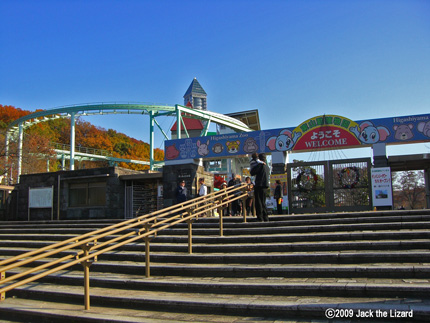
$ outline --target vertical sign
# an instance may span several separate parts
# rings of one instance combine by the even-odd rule
[[[371,172],[372,182],[373,206],[393,206],[392,191],[392,187],[391,172],[389,167],[383,167],[381,168],[372,168]]]

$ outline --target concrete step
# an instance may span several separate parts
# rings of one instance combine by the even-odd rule
[[[271,215],[270,218],[274,221],[295,220],[329,219],[340,218],[354,218],[365,217],[369,218],[403,216],[421,216],[430,215],[430,209],[420,209],[416,210],[400,210],[378,211],[349,212],[327,213],[298,214],[278,215]],[[90,220],[50,220],[28,221],[0,221],[0,227],[9,226],[32,226],[36,225],[53,226],[57,226],[62,227],[71,225],[76,226],[87,227],[93,224],[102,226],[103,227],[121,222],[127,219],[92,219]],[[243,218],[240,216],[235,217],[224,217],[224,222],[237,223],[243,222]],[[214,217],[208,217],[206,218],[199,218],[199,221],[204,222],[218,222],[218,218]],[[248,216],[250,220],[254,221],[256,217]]]
[[[145,322],[149,323],[178,322],[214,322],[218,323],[251,322],[327,322],[326,311],[331,308],[340,310],[347,309],[343,314],[352,314],[354,319],[333,320],[332,322],[352,322],[363,321],[355,317],[359,312],[363,313],[366,308],[369,314],[373,314],[374,322],[429,322],[429,316],[425,309],[430,306],[430,302],[413,299],[392,299],[377,298],[351,299],[349,304],[345,304],[341,298],[318,298],[290,297],[286,302],[284,312],[280,318],[271,314],[269,309],[265,310],[254,316],[246,313],[242,316],[230,315],[223,313],[214,314],[206,313],[186,313],[184,309],[180,311],[162,311],[143,309],[122,308],[117,306],[108,307],[92,305],[90,310],[85,310],[81,304],[69,304],[17,298],[8,299],[0,304],[0,314],[3,322],[10,322],[5,319],[13,319],[13,322],[69,322],[73,323],[80,322],[84,323],[91,322]],[[409,319],[390,317],[404,313],[408,313],[412,310],[413,317]],[[386,314],[387,318],[377,317]],[[372,322],[372,319],[367,319],[366,322]],[[252,307],[251,303],[247,306]]]
[[[413,263],[393,263],[349,264],[291,264],[287,265],[267,264],[254,265],[232,264],[185,264],[171,263],[161,264],[153,263],[150,268],[151,276],[195,278],[201,277],[242,278],[276,277],[289,278],[336,278],[341,279],[345,278],[390,279],[426,279],[430,278],[430,263],[421,264]],[[127,275],[136,276],[142,278],[145,272],[145,264],[130,262],[115,263],[102,261],[98,261],[91,266],[91,272],[110,277],[113,275]],[[81,265],[76,265],[68,269],[74,271],[82,271]],[[44,262],[40,261],[36,263],[41,266]],[[11,276],[11,271],[6,274]]]
[[[338,232],[336,231],[368,231],[391,230],[417,230],[430,229],[430,221],[421,221],[419,222],[391,222],[377,223],[337,224],[332,225],[280,226],[264,227],[266,226],[242,228],[241,229],[233,228],[227,228],[223,230],[225,236],[238,235],[253,235],[257,236],[263,234],[280,234],[303,233]],[[219,235],[219,228],[209,228],[197,229],[193,228],[193,234],[200,235]],[[186,235],[189,230],[179,228],[177,229],[168,229],[163,231],[159,236],[170,235]]]
[[[96,306],[92,305],[90,310],[85,310],[82,304],[60,303],[50,302],[28,299],[12,298],[14,299],[7,299],[2,303],[0,303],[0,310],[1,322],[9,323],[16,322],[27,322],[31,323],[38,322],[85,323],[104,322],[115,323],[119,322],[124,323],[151,323],[204,322],[208,323],[231,322],[261,322],[261,317],[256,317],[246,316],[242,317],[223,315],[188,313],[182,313],[167,311],[163,311],[125,308]],[[276,321],[275,317],[272,321]]]
[[[333,264],[384,263],[430,263],[430,249],[394,250],[371,250],[323,251],[295,252],[288,251],[284,252],[273,252],[259,251],[257,246],[255,252],[243,253],[224,253],[220,250],[216,253],[203,254],[197,253],[192,254],[176,252],[163,252],[151,253],[150,258],[152,263],[166,263],[199,264],[203,263],[210,264],[227,264],[231,263],[240,264],[320,264],[328,263]],[[145,255],[144,250],[140,253],[125,251],[119,251],[109,252],[99,256],[99,260],[118,262],[122,261],[137,262],[145,263]],[[13,256],[29,250],[20,249],[16,250],[3,250],[3,257],[7,252],[7,256]],[[72,251],[58,253],[62,256],[76,253]]]
[[[195,275],[188,277],[181,272],[187,269],[179,266],[171,266],[176,270],[177,276],[162,276],[163,272],[156,267],[151,271],[151,278],[144,277],[144,270],[136,265],[134,274],[115,273],[115,274],[92,270],[90,274],[91,278],[91,286],[101,288],[131,290],[197,293],[217,293],[243,295],[277,295],[290,296],[294,295],[331,297],[335,296],[352,297],[389,297],[395,295],[399,297],[426,297],[430,291],[430,266],[400,266],[390,270],[388,266],[376,268],[369,266],[322,266],[310,268],[303,266],[276,267],[268,268],[235,266],[214,268],[203,266],[193,268]],[[79,270],[67,270],[43,278],[38,282],[53,284],[57,286],[83,286],[83,273]],[[398,277],[390,277],[389,274],[398,271]],[[16,271],[9,274],[20,272]],[[219,275],[210,275],[214,273]]]
[[[246,243],[224,243],[220,238],[218,244],[211,244],[193,243],[192,249],[194,254],[217,253],[248,253],[263,252],[268,253],[291,252],[329,251],[380,250],[386,250],[395,251],[417,249],[428,249],[428,239],[392,240],[377,241],[373,240],[340,242],[330,241],[309,241],[285,243],[280,242],[276,243],[266,242],[259,242],[258,247],[254,241],[250,242],[254,238],[250,238]],[[27,241],[0,241],[0,255],[5,256],[10,256],[17,255],[36,249],[51,245],[54,242]],[[184,253],[188,252],[188,244],[184,242],[178,243],[161,243],[156,239],[150,244],[151,252],[173,252]],[[133,243],[120,248],[121,251],[126,251],[143,252],[145,247],[143,243]]]
[[[326,311],[344,309],[352,310],[355,316],[361,310],[386,312],[387,318],[378,317],[377,321],[430,321],[430,210],[409,212],[374,212],[273,216],[270,222],[260,223],[251,218],[246,224],[241,217],[225,217],[224,237],[219,237],[218,218],[201,218],[193,224],[193,254],[187,254],[187,230],[182,224],[165,231],[151,241],[151,278],[145,278],[144,243],[134,243],[112,252],[100,256],[90,268],[91,299],[92,311],[83,311],[83,279],[82,266],[78,265],[7,293],[6,301],[0,303],[0,318],[7,320],[12,314],[31,322],[34,318],[62,322],[131,322],[192,321],[213,322],[294,321],[327,321]],[[55,222],[0,224],[0,259],[45,246],[116,222],[112,221]],[[403,320],[390,316],[399,311],[412,311],[413,317]]]
[[[158,291],[126,290],[113,289],[107,290],[103,288],[93,287],[91,291],[91,305],[97,307],[121,309],[157,310],[164,313],[169,312],[194,314],[235,315],[250,317],[278,318],[299,317],[305,313],[308,318],[324,319],[328,308],[345,308],[353,311],[352,315],[357,315],[358,311],[374,311],[374,316],[376,310],[391,312],[408,311],[415,321],[425,321],[430,319],[429,312],[425,309],[429,306],[429,301],[414,299],[416,300],[392,297],[380,297],[350,298],[345,305],[345,300],[340,297],[321,297],[315,296],[306,300],[296,296],[268,295],[242,295],[238,298],[235,294],[210,293],[162,292]],[[25,288],[16,289],[13,293],[15,297],[48,302],[79,304],[83,302],[82,287],[72,286],[63,287],[60,291],[50,284],[31,284]],[[0,303],[0,312],[5,312],[5,306]]]
[[[385,223],[390,222],[395,223],[418,222],[425,222],[430,220],[430,213],[426,214],[419,213],[411,214],[393,214],[377,215],[374,213],[370,213],[364,216],[359,216],[352,214],[335,213],[337,214],[332,214],[310,216],[297,215],[287,216],[274,216],[270,222],[258,223],[254,217],[247,218],[247,223],[243,223],[243,217],[223,217],[224,228],[251,228],[255,227],[262,228],[266,228],[284,226],[306,226],[323,225],[346,224]],[[0,222],[0,232],[9,233],[15,233],[17,230],[23,232],[46,232],[51,233],[61,229],[61,233],[74,232],[79,234],[98,229],[120,222],[116,221],[98,223],[98,222],[77,221],[73,223],[69,221],[41,222]],[[208,218],[199,218],[193,224],[194,229],[206,229],[210,228],[217,229],[219,226],[219,218],[210,217]],[[187,224],[179,224],[174,228],[186,228]]]
[[[241,224],[238,228],[225,228],[223,231],[224,236],[232,236],[251,235],[255,236],[266,235],[296,234],[305,233],[311,234],[322,233],[330,233],[350,231],[350,232],[375,231],[419,230],[430,230],[430,221],[417,221],[413,222],[393,222],[371,223],[338,224],[295,226],[280,225],[276,226],[250,226],[250,223]],[[66,236],[75,236],[91,232],[92,228],[84,229],[58,229],[34,228],[8,229],[1,229],[0,233],[3,237],[9,235],[27,235],[29,234],[50,235],[48,236],[62,234]],[[193,235],[200,236],[219,236],[219,228],[215,227],[211,227],[207,228],[203,227],[197,228],[193,226]],[[163,230],[158,236],[187,236],[188,232],[187,228],[175,228]]]
[[[390,230],[370,231],[338,231],[333,233],[329,232],[305,233],[277,234],[247,235],[241,235],[219,236],[218,234],[213,236],[200,236],[193,233],[193,244],[238,244],[247,243],[251,240],[255,243],[270,243],[314,241],[346,241],[375,240],[379,241],[392,240],[430,239],[430,230],[414,229],[415,230],[405,229],[401,229],[394,231]],[[0,244],[10,243],[18,245],[32,242],[38,245],[43,246],[75,237],[77,235],[59,234],[0,234]],[[188,242],[187,236],[183,235],[173,236],[175,235],[158,235],[152,240],[151,245],[166,243],[171,243],[175,244]]]

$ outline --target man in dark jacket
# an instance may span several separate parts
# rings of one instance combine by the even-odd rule
[[[176,190],[176,199],[178,204],[181,203],[185,202],[187,199],[187,189],[185,186],[185,182],[183,179],[179,184]]]
[[[236,216],[236,215],[240,215],[241,211],[240,208],[240,204],[239,200],[235,200],[231,202],[231,215]],[[240,182],[240,181],[237,177],[236,179],[236,174],[232,173],[232,176],[229,182],[228,183],[228,187],[234,186],[241,183]],[[238,193],[234,193],[235,196],[240,195],[240,192],[236,192]]]
[[[256,216],[258,221],[269,221],[268,214],[266,206],[265,190],[269,187],[270,174],[270,170],[266,162],[266,158],[265,154],[259,154],[259,160],[263,163],[257,163],[251,167],[251,175],[256,176],[255,180],[254,193],[256,212]]]
[[[282,207],[283,192],[282,191],[282,185],[280,180],[276,180],[276,186],[274,194],[274,198],[276,202],[277,208],[277,214],[281,215],[283,214]]]

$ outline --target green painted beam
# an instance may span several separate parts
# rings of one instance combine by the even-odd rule
[[[78,157],[82,159],[91,160],[104,160],[116,162],[121,162],[138,164],[145,165],[150,165],[150,161],[145,161],[129,159],[120,158],[109,156],[97,155],[79,152],[75,152],[76,159],[78,159]],[[70,160],[70,151],[65,150],[53,149],[56,153],[57,157],[57,159],[62,159],[60,158],[66,157]],[[159,161],[156,162],[159,163]]]
[[[237,132],[248,132],[252,130],[239,120],[217,113],[209,111],[192,109],[188,107],[177,105],[173,106],[167,105],[136,103],[94,103],[78,105],[66,106],[36,112],[20,118],[12,122],[9,126],[6,135],[7,141],[11,140],[18,135],[22,135],[24,129],[38,123],[59,118],[70,118],[74,119],[81,116],[119,114],[133,114],[150,115],[150,138],[153,138],[154,133],[154,122],[159,128],[167,140],[167,136],[154,117],[163,116],[169,116],[176,117],[178,129],[176,138],[181,139],[181,129],[184,129],[187,137],[189,137],[188,132],[183,121],[182,116],[207,121],[204,133],[207,133],[209,126],[211,122],[222,125],[232,129]],[[126,159],[116,159],[112,157],[107,157],[111,161],[115,161],[135,163],[143,163],[142,161],[138,161]],[[151,154],[151,161],[146,163],[152,167],[156,162]],[[19,148],[18,156],[22,155],[22,148]],[[71,149],[72,160],[75,153],[74,149]],[[151,151],[153,148],[153,139],[151,141]],[[71,138],[73,138],[74,131],[72,129]]]

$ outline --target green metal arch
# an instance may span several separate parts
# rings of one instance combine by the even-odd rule
[[[176,116],[178,111],[186,113],[188,118],[192,118],[210,121],[227,126],[236,131],[253,131],[242,122],[234,118],[210,111],[198,110],[179,105],[172,106],[166,105],[149,104],[139,103],[94,103],[92,104],[74,105],[61,107],[47,110],[39,111],[20,118],[12,122],[8,128],[8,134],[13,136],[18,129],[19,124],[22,124],[23,129],[27,128],[35,124],[59,118],[69,118],[73,112],[76,116],[74,117],[96,115],[119,114],[133,114],[152,115],[153,117],[162,116]]]
[[[235,131],[248,132],[253,130],[245,124],[234,118],[217,113],[204,110],[198,110],[179,105],[172,106],[168,105],[137,103],[92,103],[88,104],[65,106],[36,112],[20,118],[12,122],[7,129],[6,138],[6,161],[8,158],[8,145],[9,139],[18,136],[19,149],[18,156],[18,174],[20,174],[21,166],[21,162],[22,138],[24,129],[38,123],[60,118],[71,118],[72,122],[73,141],[71,138],[71,150],[70,154],[71,166],[73,170],[73,162],[75,154],[74,147],[74,121],[76,117],[94,115],[117,114],[134,114],[149,115],[150,119],[150,168],[151,170],[155,162],[153,158],[154,124],[158,126],[166,138],[168,137],[155,120],[157,116],[172,116],[176,117],[179,130],[183,122],[182,117],[204,120],[207,121],[204,129],[201,135],[206,135],[211,122],[226,126]],[[179,138],[182,131],[177,131]],[[185,132],[188,134],[184,127]]]
[[[16,120],[11,123],[8,128],[8,134],[14,135],[18,128],[19,124],[23,124],[23,128],[27,128],[35,124],[59,118],[69,118],[73,112],[76,116],[74,117],[96,115],[119,114],[138,114],[149,115],[151,110],[155,116],[160,113],[173,115],[176,110],[176,106],[160,105],[155,105],[136,103],[95,103],[93,104],[73,105],[40,111],[27,115]]]

